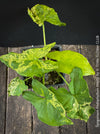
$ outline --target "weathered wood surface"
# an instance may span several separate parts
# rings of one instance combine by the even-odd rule
[[[92,106],[97,110],[97,94],[99,95],[99,103],[98,101],[99,106],[98,111],[99,109],[99,119],[100,119],[100,59],[99,60],[100,56],[100,46],[92,45],[82,45],[81,48],[81,52],[86,58],[87,56],[87,58],[94,69],[96,73],[96,75],[92,76],[85,77],[86,80],[88,84],[89,90],[90,88],[90,93],[93,98]],[[99,127],[96,127],[97,123],[97,111],[95,111],[95,112],[90,118],[87,124],[87,134],[96,134],[100,133],[100,128],[100,124],[99,126]],[[99,92],[99,93],[97,93],[97,88],[98,86]],[[99,84],[99,85],[97,85],[97,81]],[[99,120],[99,125],[100,123],[100,121],[100,120]]]
[[[7,83],[7,76],[6,78],[7,74],[7,68],[4,64],[0,62],[0,134],[4,134],[5,133],[6,119],[6,97]],[[0,55],[6,54],[7,52],[7,48],[0,47]]]
[[[22,97],[8,97],[7,95],[7,115],[6,119],[7,117],[6,121],[7,119],[6,124],[6,134],[31,134],[31,104],[23,99]],[[18,74],[14,71],[10,69],[8,69],[8,83],[10,83],[11,79],[12,79],[18,76]],[[22,48],[10,48],[9,47],[8,52],[12,52],[10,51],[20,53],[21,49]]]
[[[21,97],[8,97],[6,92],[8,83],[10,82],[10,80],[18,76],[17,73],[16,73],[10,69],[7,70],[6,66],[0,62],[0,134],[98,134],[100,131],[100,125],[99,127],[95,127],[96,125],[97,117],[97,113],[95,112],[90,118],[87,124],[83,121],[77,120],[72,120],[74,121],[74,125],[70,126],[52,127],[45,124],[38,120],[35,108],[32,107],[30,103],[26,101]],[[63,50],[71,50],[82,53],[89,61],[92,66],[96,72],[98,71],[95,70],[100,70],[97,66],[96,68],[98,62],[99,60],[99,65],[100,67],[100,60],[96,57],[98,56],[97,47],[96,45],[62,45]],[[98,72],[97,74],[97,76],[88,76],[84,78],[87,80],[87,81],[90,91],[91,96],[93,97],[93,101],[92,106],[96,108],[97,97],[96,96],[97,90],[96,86],[97,86],[96,82],[99,77],[99,83],[100,81],[100,75]],[[19,47],[15,48],[9,48],[8,51],[11,52],[11,51],[16,52],[21,52],[21,50],[25,47],[21,48],[17,48]],[[7,48],[0,48],[0,55],[7,53]],[[65,78],[69,81],[69,78],[66,74]],[[99,92],[100,90],[100,84],[99,86]],[[99,49],[99,54],[100,52],[100,47]],[[99,113],[100,111],[100,106],[99,108]],[[65,85],[64,86],[67,88]],[[100,54],[99,57],[100,58]]]

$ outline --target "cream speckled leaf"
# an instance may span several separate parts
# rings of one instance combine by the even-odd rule
[[[46,21],[54,25],[60,26],[64,26],[67,24],[62,22],[61,22],[57,14],[54,9],[49,7],[45,5],[39,4],[38,4],[34,6],[30,9],[28,7],[28,15],[32,18],[33,22],[34,22],[40,26],[42,26],[44,23]]]
[[[57,62],[51,61],[50,60],[44,61],[39,58],[41,58],[45,56],[51,49],[55,44],[55,42],[50,44],[42,48],[29,49],[25,51],[24,51],[21,53],[17,53],[11,52],[7,54],[0,56],[0,60],[9,67],[14,70],[19,74],[23,76],[31,77],[36,76],[40,77],[45,73],[47,73],[54,70],[58,68]]]
[[[11,52],[7,54],[0,56],[0,58],[1,62],[2,62],[8,66],[9,66],[10,62],[15,61],[32,60],[38,58],[43,58],[45,55],[46,57],[46,55],[51,49],[51,48],[55,46],[56,42],[52,42],[54,43],[51,43],[47,45],[42,48],[36,48],[28,49],[24,51],[21,53],[17,53]]]
[[[26,86],[24,81],[19,79],[19,77],[15,77],[17,78],[12,79],[8,87],[8,92],[9,96],[19,96],[23,93],[22,92],[28,89],[28,86]]]

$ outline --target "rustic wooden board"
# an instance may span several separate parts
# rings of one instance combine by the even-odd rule
[[[99,47],[99,51],[97,51],[97,47],[96,45],[82,45],[81,47],[81,51],[84,56],[87,57],[87,58],[92,66],[96,72],[96,74],[99,74],[99,75],[97,75],[99,79],[99,84],[98,89],[99,87],[99,93],[100,93],[100,59],[99,60],[100,56],[100,46],[97,46]],[[97,90],[97,84],[96,86],[97,79],[96,75],[92,76],[85,77],[85,78],[87,81],[89,87],[90,93],[93,98],[92,106],[96,109],[97,103],[96,105],[97,101],[97,96],[96,98]],[[95,110],[95,112],[90,118],[87,124],[87,133],[90,134],[98,134],[100,131],[100,125],[98,127],[96,127],[97,117],[97,113]],[[100,114],[100,100],[100,94],[99,95],[99,103],[98,101],[99,105],[99,114]],[[97,73],[96,68],[98,71],[98,73]],[[98,63],[98,67],[96,67],[97,65]],[[100,123],[100,121],[99,121],[99,125]],[[100,115],[99,118],[100,120]]]
[[[73,120],[74,124],[75,125],[68,125],[70,126],[66,125],[66,126],[59,127],[60,131],[59,129],[60,134],[86,134],[86,123],[83,121],[77,120]],[[80,52],[80,46],[78,45],[63,45],[63,50],[70,50],[78,52]],[[65,77],[68,82],[71,80],[69,78],[67,74]],[[66,85],[63,87],[68,88]]]
[[[6,129],[6,134],[31,134],[31,126],[32,128],[31,123],[31,104],[25,100],[21,97],[8,97],[7,95],[7,114]],[[18,74],[14,71],[13,71],[10,69],[8,69],[8,84],[11,80],[12,79],[18,76]],[[22,48],[18,48],[18,47],[16,48],[9,48],[8,51],[11,52],[11,51],[13,52],[17,52],[19,53],[21,49]]]
[[[7,74],[7,70],[6,66],[2,63],[0,61],[0,134],[4,134],[5,132],[5,128],[6,124],[5,119],[6,121],[6,99],[7,93],[6,95],[7,85],[7,77],[6,79]],[[6,54],[8,49],[9,48],[0,47],[0,55]]]

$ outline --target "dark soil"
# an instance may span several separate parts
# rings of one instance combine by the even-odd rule
[[[64,82],[62,78],[57,74],[58,73],[54,71],[52,72],[47,73],[49,74],[45,74],[45,84],[46,86],[50,86],[51,84],[51,86],[59,84],[63,84]],[[24,82],[26,83],[24,84],[28,85],[29,88],[32,88],[32,79],[30,79]],[[42,77],[33,77],[36,79],[42,83]],[[27,77],[23,78],[26,79],[26,78]],[[62,75],[63,75],[63,74],[62,73]]]

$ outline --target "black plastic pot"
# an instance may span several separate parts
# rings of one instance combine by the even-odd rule
[[[50,86],[55,86],[53,85],[58,86],[63,85],[65,83],[61,77],[60,77],[56,71],[52,71],[54,72],[50,72],[46,74],[45,75],[45,84],[47,87]],[[52,51],[56,51],[54,50],[58,51],[62,51],[62,49],[61,45],[56,45],[50,50]],[[25,84],[29,86],[29,88],[32,88],[31,82],[32,84],[32,79],[30,79],[26,81],[25,80]],[[24,51],[28,49],[34,48],[38,48],[43,47],[42,44],[41,46],[37,46],[27,47],[22,50],[23,51],[24,49]],[[42,82],[42,76],[41,78],[39,77],[34,77],[41,82]],[[61,73],[64,78],[65,76],[65,74],[63,73]],[[25,79],[28,77],[24,77],[21,79]]]

